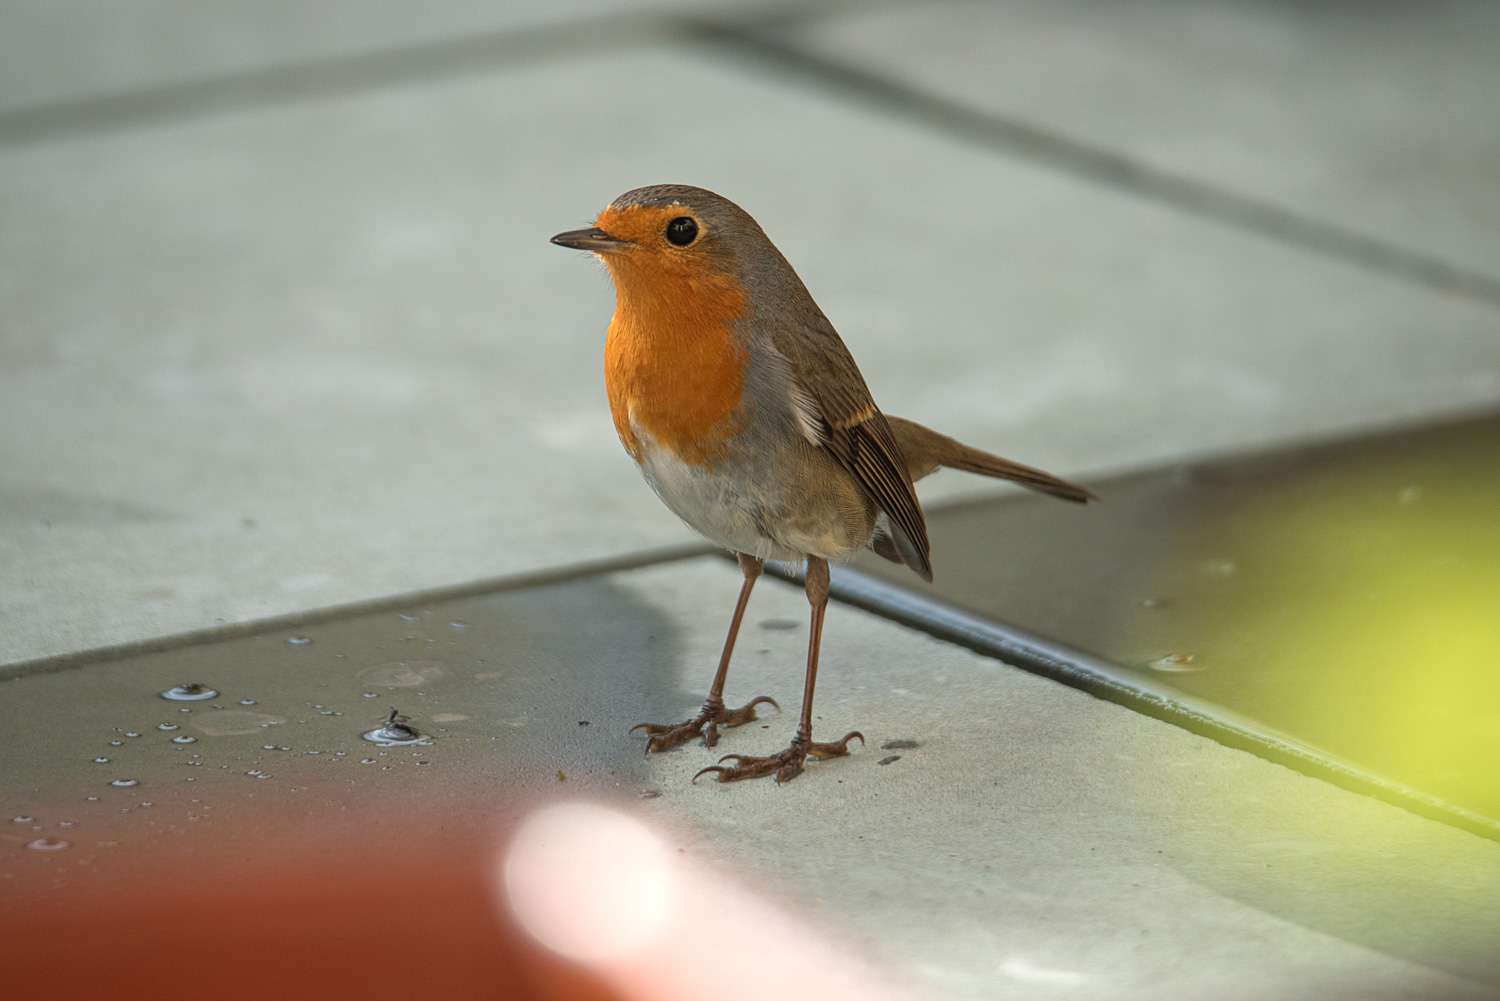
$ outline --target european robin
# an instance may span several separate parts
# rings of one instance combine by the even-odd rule
[[[744,580],[715,676],[700,713],[677,725],[639,724],[648,733],[647,754],[700,736],[712,748],[720,729],[754,720],[757,705],[776,702],[763,695],[734,710],[722,701],[728,666],[746,605],[766,559],[806,563],[805,590],[812,609],[801,720],[788,748],[770,756],[729,755],[701,771],[728,781],[774,773],[779,783],[799,775],[806,759],[844,756],[857,731],[827,744],[812,741],[812,709],[823,619],[829,595],[829,561],[848,561],[865,547],[932,580],[926,527],[913,482],[943,466],[1008,480],[1078,503],[1094,498],[1089,491],[1042,472],[975,449],[913,422],[879,411],[851,354],[793,269],[751,216],[729,200],[699,187],[669,184],[637,188],[618,197],[598,217],[594,227],[557,234],[550,242],[597,254],[613,278],[618,297],[605,348],[606,387],[616,431],[648,483],[669,508],[700,534],[736,553]]]

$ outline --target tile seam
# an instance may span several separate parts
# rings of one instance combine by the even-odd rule
[[[492,577],[238,622],[229,623],[94,648],[0,664],[0,683],[25,677],[83,667],[104,662],[319,624],[324,622],[401,609],[419,605],[567,583],[600,576],[714,555],[719,551],[707,543],[688,543],[521,573]]]
[[[510,28],[416,44],[298,61],[209,77],[60,100],[0,112],[0,149],[53,139],[88,136],[165,122],[204,118],[245,109],[364,93],[419,82],[464,76],[594,52],[615,51],[683,39],[683,23],[676,17],[654,11],[624,15],[607,15],[580,21]]]
[[[826,59],[753,27],[752,18],[739,23],[656,11],[567,23],[508,29],[417,45],[288,64],[217,77],[68,100],[0,112],[0,149],[51,139],[89,135],[255,107],[366,92],[418,81],[455,77],[594,51],[617,51],[651,44],[692,41],[735,52],[759,68],[773,66],[934,130],[1176,208],[1187,213],[1405,281],[1500,307],[1500,277],[1300,214],[1280,206],[1185,176],[1163,171],[1106,148],[1094,146],[1032,124],[979,111],[853,66]],[[780,24],[774,8],[749,8],[766,25]]]
[[[982,111],[857,66],[812,53],[775,33],[702,17],[690,19],[698,43],[739,57],[745,65],[763,72],[773,70],[854,100],[932,131],[1177,209],[1185,213],[1374,272],[1500,308],[1500,277],[1331,223],[1324,222],[1264,200],[1183,175],[1165,171],[1108,148],[1081,141],[1039,125]]]
[[[114,131],[165,121],[208,117],[241,109],[368,92],[406,84],[492,72],[558,58],[571,58],[591,52],[614,52],[652,45],[691,42],[695,26],[669,5],[652,9],[594,15],[549,23],[504,27],[416,43],[313,57],[223,74],[46,101],[0,111],[0,149],[51,139]],[[882,0],[753,0],[719,10],[718,16],[752,23],[779,24],[794,18],[815,18],[890,1]]]

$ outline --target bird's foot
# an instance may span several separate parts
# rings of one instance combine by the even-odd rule
[[[718,728],[742,725],[756,718],[755,706],[766,702],[780,711],[775,699],[760,695],[738,709],[728,709],[720,699],[709,698],[696,717],[675,725],[650,724],[638,724],[629,731],[644,730],[649,736],[645,754],[667,749],[686,742],[701,734],[706,747],[714,747],[718,739]]]
[[[865,742],[861,733],[852,731],[836,742],[816,743],[800,736],[795,737],[788,748],[774,755],[763,757],[753,757],[735,754],[727,755],[720,759],[721,764],[704,768],[696,773],[693,780],[706,773],[716,773],[719,782],[730,782],[774,773],[778,784],[789,781],[801,773],[808,757],[820,759],[847,755],[849,741],[856,737]],[[734,765],[724,766],[724,761],[735,761]]]

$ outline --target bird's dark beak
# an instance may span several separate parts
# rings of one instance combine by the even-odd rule
[[[619,240],[611,237],[601,229],[596,227],[559,233],[550,239],[551,243],[570,248],[599,253],[619,252],[632,244],[628,241]]]

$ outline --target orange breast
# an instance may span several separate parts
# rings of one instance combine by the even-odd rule
[[[658,256],[606,255],[617,289],[617,302],[606,345],[606,383],[614,423],[627,450],[640,462],[642,445],[637,428],[690,464],[709,466],[723,457],[725,442],[741,430],[734,417],[744,390],[747,353],[734,335],[733,327],[744,307],[744,297],[733,278],[719,271],[663,260]]]

